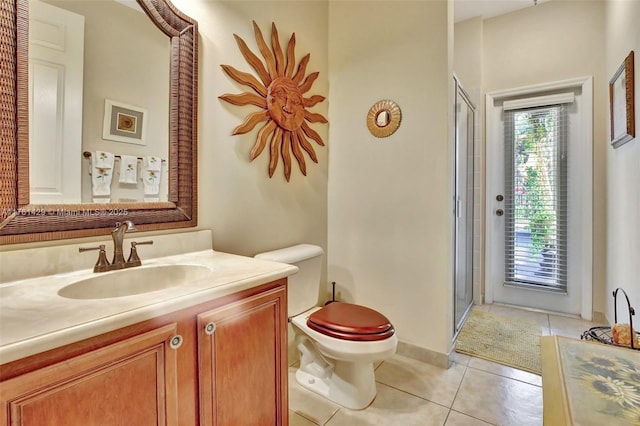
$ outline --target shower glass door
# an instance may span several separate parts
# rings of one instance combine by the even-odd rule
[[[455,140],[455,258],[454,293],[454,334],[458,332],[461,327],[472,304],[473,296],[473,215],[474,201],[473,197],[474,187],[474,164],[473,160],[474,148],[474,121],[475,109],[468,96],[461,86],[458,80],[454,77],[456,85]]]

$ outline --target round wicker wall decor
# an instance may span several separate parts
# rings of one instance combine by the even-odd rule
[[[375,137],[382,138],[392,135],[400,126],[402,116],[400,108],[394,101],[388,100],[380,100],[371,107],[367,115],[367,126],[369,130]]]

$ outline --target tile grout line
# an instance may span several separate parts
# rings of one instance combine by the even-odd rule
[[[449,407],[449,411],[445,420],[445,425],[452,411],[475,419],[491,425],[495,425],[485,420],[481,419],[469,414],[453,409],[453,406],[462,386],[462,382],[463,382],[469,368],[476,369],[467,364],[465,367],[465,370],[463,374],[451,404],[451,407]]]
[[[402,393],[422,400],[431,403],[431,404],[435,404],[445,408],[450,409],[448,406],[441,403],[436,402],[424,397],[407,391],[385,383],[380,381],[376,380],[376,383],[383,385],[397,391]]]
[[[472,415],[457,410],[451,409],[450,412],[452,411],[465,416],[470,417],[474,419],[493,426],[498,426],[497,424],[493,423],[487,421]],[[446,421],[445,424],[446,426]]]
[[[490,374],[507,379],[517,381],[524,384],[533,385],[531,386],[541,387],[541,385],[534,384],[521,379],[516,378],[491,371],[489,371],[469,365],[468,367],[477,371]],[[534,373],[528,371],[515,368],[516,367],[504,366],[510,368],[526,373],[542,377]],[[501,365],[503,364],[496,363],[495,364]],[[491,360],[487,362],[492,362]]]
[[[326,422],[321,425],[322,426],[327,426],[330,422],[337,414],[342,408],[340,407],[328,418]]]
[[[467,364],[463,373],[462,376],[450,405],[449,409],[451,411],[462,386],[462,384],[469,368],[469,365]]]

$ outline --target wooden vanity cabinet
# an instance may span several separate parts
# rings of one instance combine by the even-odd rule
[[[0,425],[117,425],[121,424],[150,425],[177,424],[178,405],[176,381],[177,377],[177,352],[169,347],[169,342],[176,332],[176,324],[170,324],[125,340],[19,376],[1,383]]]
[[[197,316],[200,401],[200,424],[204,426],[235,425],[288,425],[287,358],[287,304],[285,287],[279,287],[263,293],[201,313]]]
[[[276,281],[49,351],[0,366],[0,425],[69,426],[110,425],[236,425],[241,424],[288,425],[286,278]]]

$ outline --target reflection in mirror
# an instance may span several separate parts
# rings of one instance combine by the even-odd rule
[[[167,0],[136,0],[150,21],[169,40],[170,54],[167,60],[169,70],[168,119],[164,134],[168,134],[168,192],[167,201],[99,203],[47,204],[30,201],[29,156],[29,63],[28,59],[29,41],[29,0],[2,0],[3,7],[0,16],[0,55],[3,77],[0,81],[0,117],[2,132],[0,143],[0,244],[8,244],[102,235],[107,235],[117,221],[132,220],[140,231],[181,228],[197,226],[197,83],[198,79],[197,52],[197,22],[179,11]],[[157,71],[145,64],[144,81],[152,79]],[[67,0],[60,3],[84,3],[88,5],[105,4],[105,1],[83,1]],[[126,48],[126,40],[108,46],[117,52]],[[119,21],[110,23],[120,31],[125,24]],[[107,143],[99,132],[94,143]],[[146,101],[142,106],[134,111],[151,110]],[[107,64],[103,70],[109,76],[113,64]],[[82,129],[88,128],[89,123],[82,123]],[[135,75],[132,69],[126,78]],[[168,98],[165,92],[158,97]],[[83,90],[86,94],[88,85]]]
[[[376,119],[376,125],[379,127],[384,127],[388,125],[389,123],[389,111],[387,110],[382,110],[377,114]]]
[[[29,30],[30,196],[32,204],[55,204],[105,202],[136,202],[148,200],[167,200],[167,177],[169,101],[169,78],[170,38],[152,23],[138,4],[130,1],[124,4],[114,0],[95,2],[68,0],[29,0]],[[149,155],[165,160],[163,170],[158,171],[159,184],[158,193],[144,197],[146,172],[143,161]],[[92,158],[84,159],[83,151],[94,152],[103,151],[117,155],[110,168],[101,168],[102,174],[92,169]],[[117,123],[128,123],[129,127],[121,129],[123,137],[115,137],[115,131],[103,133],[103,126],[112,124],[110,114],[112,107],[111,100],[118,105],[131,108],[118,110]]]

